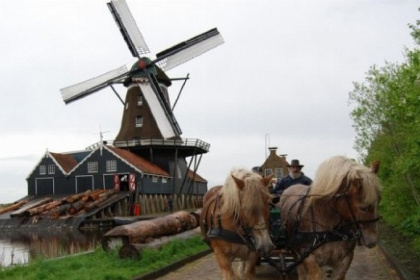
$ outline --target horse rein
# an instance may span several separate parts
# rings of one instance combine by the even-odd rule
[[[320,232],[316,230],[316,220],[314,216],[314,212],[313,207],[309,208],[311,212],[312,228],[312,232],[299,232],[300,223],[305,201],[309,194],[309,190],[304,194],[300,194],[301,198],[299,199],[290,207],[288,215],[289,217],[292,213],[292,209],[299,204],[299,207],[293,229],[294,235],[308,235],[303,238],[305,239],[312,240],[313,239],[311,251],[323,244],[329,241],[352,240],[358,240],[362,237],[361,224],[366,223],[372,223],[377,222],[380,218],[380,216],[367,220],[358,220],[356,217],[354,212],[351,207],[348,191],[350,185],[347,185],[345,192],[333,196],[338,199],[341,198],[345,198],[346,204],[352,216],[352,221],[340,226],[341,222],[340,222],[332,229]],[[283,227],[286,222],[287,221],[283,221]],[[355,228],[352,227],[354,224]]]
[[[206,221],[203,221],[206,233],[206,238],[216,238],[225,240],[234,243],[245,245],[251,250],[255,251],[255,239],[253,235],[252,230],[263,230],[268,228],[267,224],[265,223],[258,224],[251,227],[247,227],[243,226],[239,220],[236,224],[235,222],[236,232],[222,228],[220,209],[221,205],[220,200],[220,193],[217,193],[216,197],[215,197],[209,202],[209,206],[206,210],[206,217],[208,216],[208,212],[211,204],[213,204],[213,208],[210,212],[210,218],[211,224],[209,230]],[[213,227],[215,219],[214,215],[217,208],[219,211],[216,218],[217,222],[217,227]],[[242,230],[243,234],[240,233]]]
[[[343,193],[334,195],[336,196],[334,197],[338,199],[341,198],[345,198],[346,204],[350,212],[352,217],[352,221],[344,226],[345,227],[350,227],[353,225],[355,226],[355,230],[353,230],[353,237],[360,242],[360,238],[363,238],[361,227],[361,224],[368,223],[374,223],[378,221],[381,217],[379,216],[376,217],[371,219],[365,220],[358,220],[356,217],[351,205],[349,197],[348,190],[349,186],[347,186],[346,191]]]

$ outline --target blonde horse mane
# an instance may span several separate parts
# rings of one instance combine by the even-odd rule
[[[260,213],[260,209],[267,207],[267,202],[271,196],[267,187],[262,185],[262,177],[258,174],[246,169],[241,168],[237,169],[233,169],[228,176],[220,192],[222,199],[221,214],[226,217],[232,217],[236,223],[238,220],[241,207],[246,207],[248,212],[257,215]],[[243,181],[246,186],[241,190],[238,188],[232,176]],[[258,199],[262,197],[268,199]]]
[[[315,201],[322,198],[331,198],[339,191],[344,179],[349,184],[356,179],[361,179],[363,185],[362,188],[363,204],[368,205],[375,203],[378,199],[378,196],[381,189],[380,179],[373,173],[371,169],[355,161],[343,156],[334,156],[325,161],[319,166],[309,192],[308,205],[311,205]]]

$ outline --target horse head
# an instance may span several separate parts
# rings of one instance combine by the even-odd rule
[[[238,190],[239,199],[240,203],[236,215],[236,222],[243,232],[243,236],[254,249],[261,254],[266,254],[274,248],[274,244],[272,243],[269,231],[269,204],[272,198],[271,194],[269,193],[268,188],[273,176],[263,178],[259,175],[255,174],[249,174],[243,178],[239,178],[232,174],[231,177]]]
[[[350,171],[344,180],[342,186],[344,191],[336,195],[337,199],[337,209],[342,219],[348,222],[354,229],[353,234],[360,244],[370,248],[374,247],[378,240],[378,227],[377,222],[379,218],[377,211],[380,198],[380,183],[376,174],[379,168],[379,163],[375,162],[371,169],[361,166]]]

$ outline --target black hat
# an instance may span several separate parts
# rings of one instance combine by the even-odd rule
[[[252,168],[252,171],[256,173],[261,173],[262,172],[262,168],[260,166],[256,166]]]
[[[287,167],[293,167],[291,166],[295,167],[299,167],[301,168],[305,165],[300,165],[299,160],[295,159],[293,159],[292,161],[291,159],[291,164],[288,164]]]

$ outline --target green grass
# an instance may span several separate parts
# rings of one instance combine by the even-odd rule
[[[146,249],[142,251],[140,259],[120,259],[118,255],[118,250],[114,250],[110,252],[103,251],[102,248],[97,248],[93,253],[75,256],[70,256],[65,258],[54,260],[46,260],[38,259],[25,266],[19,266],[10,268],[6,268],[0,271],[0,279],[15,280],[13,279],[37,280],[41,279],[46,280],[58,279],[63,280],[93,280],[97,279],[106,280],[117,280],[128,279],[154,271],[160,268],[194,254],[208,249],[208,246],[202,240],[200,236],[196,236],[185,240],[175,240],[167,244],[160,250],[152,249]]]

